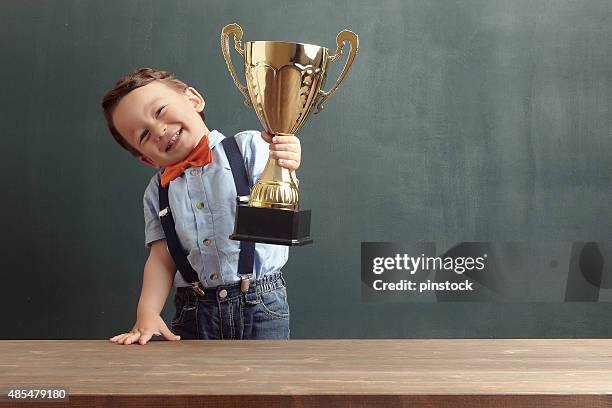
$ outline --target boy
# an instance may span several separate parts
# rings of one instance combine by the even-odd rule
[[[209,131],[204,120],[204,99],[195,89],[178,80],[169,72],[140,67],[119,80],[103,98],[102,105],[109,129],[117,142],[142,162],[163,171],[152,178],[144,193],[145,243],[151,250],[144,268],[143,284],[137,311],[137,320],[130,332],[114,336],[109,340],[118,344],[147,343],[153,335],[163,336],[167,340],[192,339],[289,339],[289,309],[281,267],[287,262],[288,248],[284,246],[242,243],[228,239],[233,230],[237,190],[244,190],[245,180],[240,187],[235,174],[244,174],[251,187],[262,172],[269,153],[283,167],[294,171],[300,166],[301,152],[299,141],[295,136],[272,136],[264,132],[246,131],[227,139],[216,130]],[[177,289],[174,301],[176,309],[170,332],[160,314],[173,282]],[[168,219],[173,220],[173,228],[168,227]],[[172,250],[178,245],[181,251]]]

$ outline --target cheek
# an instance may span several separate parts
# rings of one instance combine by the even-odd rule
[[[150,140],[150,142],[144,144],[139,150],[144,154],[150,157],[155,157],[159,154],[158,149],[154,142]]]

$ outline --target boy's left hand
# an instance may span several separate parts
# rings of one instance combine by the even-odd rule
[[[289,169],[290,171],[294,171],[299,168],[301,159],[301,147],[299,139],[295,136],[285,136],[277,135],[273,136],[266,131],[262,131],[261,134],[264,140],[269,143],[270,151],[270,156],[278,161],[278,163],[281,167]]]

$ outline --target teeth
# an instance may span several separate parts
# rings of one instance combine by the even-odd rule
[[[176,141],[178,138],[182,129],[179,129],[173,136],[170,140],[167,146],[166,151],[168,151]]]

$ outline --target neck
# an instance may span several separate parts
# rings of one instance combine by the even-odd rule
[[[201,132],[200,136],[197,136],[196,139],[196,145],[200,142],[202,138],[210,133],[210,130],[204,124],[203,128],[203,132]]]

